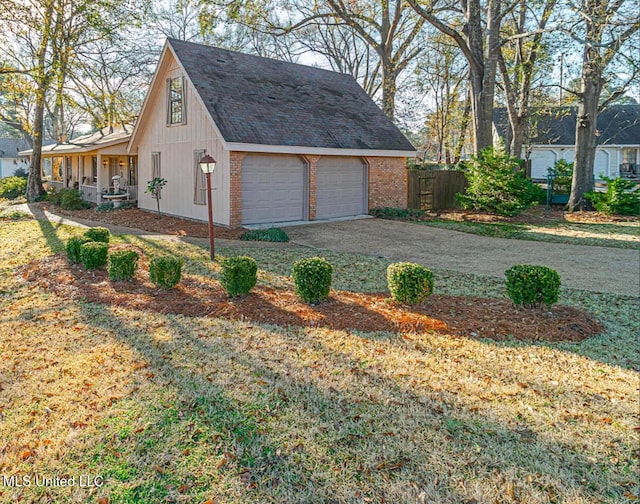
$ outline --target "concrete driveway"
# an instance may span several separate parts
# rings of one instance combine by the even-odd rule
[[[444,269],[504,278],[504,271],[515,264],[541,264],[557,270],[564,286],[598,292],[606,292],[634,296],[640,296],[640,251],[589,246],[584,246],[486,237],[403,222],[375,219],[364,219],[287,227],[286,231],[292,242],[304,246],[383,257],[395,261],[409,261],[419,263],[434,269]]]

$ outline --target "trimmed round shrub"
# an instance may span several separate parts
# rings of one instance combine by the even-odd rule
[[[406,262],[390,264],[387,269],[387,281],[389,290],[392,298],[400,303],[411,304],[416,304],[422,302],[433,293],[434,282],[432,272],[427,268],[418,264]]]
[[[111,235],[109,229],[102,227],[94,227],[88,229],[83,235],[93,241],[98,242],[109,243]]]
[[[181,272],[183,264],[182,259],[170,256],[157,256],[150,259],[149,272],[150,279],[156,286],[168,289],[175,287],[179,282],[181,278]]]
[[[99,269],[107,263],[108,249],[108,244],[101,242],[90,241],[81,245],[80,252],[81,261],[86,269]]]
[[[73,237],[68,240],[66,244],[65,249],[67,257],[71,263],[81,263],[81,246],[86,243],[90,242],[91,240],[85,236],[79,237]]]
[[[554,270],[545,266],[529,265],[515,265],[505,271],[507,294],[516,306],[522,306],[530,308],[537,307],[543,304],[549,307],[558,301],[561,283],[559,274]]]
[[[313,304],[325,299],[329,296],[330,289],[332,280],[333,266],[323,258],[315,257],[298,260],[294,263],[292,271],[296,295],[305,302]]]
[[[227,294],[231,297],[236,297],[241,295],[248,294],[257,282],[257,264],[254,259],[246,256],[239,256],[225,259],[221,261],[222,271],[220,281]]]
[[[118,250],[109,254],[108,259],[108,270],[109,278],[114,281],[123,280],[131,280],[135,274],[138,264],[139,255],[136,251],[130,250]]]

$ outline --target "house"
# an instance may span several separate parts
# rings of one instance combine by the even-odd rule
[[[24,172],[28,172],[29,168],[29,162],[28,157],[21,155],[20,151],[28,148],[28,144],[26,140],[22,139],[6,138],[0,138],[0,178],[15,176],[16,170],[22,169]]]
[[[413,146],[376,105],[351,76],[312,67],[269,59],[172,39],[167,39],[153,79],[129,143],[129,155],[138,159],[139,179],[147,181],[159,176],[168,180],[160,195],[162,210],[169,214],[207,221],[206,183],[197,164],[206,152],[218,161],[211,180],[215,222],[228,226],[313,220],[366,214],[370,208],[384,206],[407,207],[407,187],[406,158],[416,155]],[[138,188],[138,207],[153,210],[156,206],[155,199]]]
[[[126,188],[132,200],[137,199],[137,160],[135,155],[129,155],[127,148],[133,128],[129,123],[104,128],[96,132],[78,137],[68,142],[47,144],[42,149],[42,169],[43,181],[49,186],[55,188],[75,188],[81,191],[85,200],[97,204],[104,202],[101,196],[111,191],[113,176],[120,176],[121,187]],[[33,150],[27,150],[20,153],[30,155]]]
[[[596,152],[593,172],[596,180],[603,175],[612,178],[619,177],[622,171],[627,175],[634,170],[636,176],[640,174],[640,105],[614,105],[608,107],[597,115]],[[534,132],[523,156],[530,159],[532,179],[546,179],[548,169],[561,159],[573,162],[575,151],[575,137],[577,109],[573,107],[561,107],[546,113],[534,115]],[[505,109],[498,109],[495,114],[497,131],[504,131],[506,120]]]

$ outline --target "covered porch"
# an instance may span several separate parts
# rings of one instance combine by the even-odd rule
[[[94,133],[76,138],[71,142],[48,145],[43,147],[41,168],[43,181],[47,187],[58,190],[67,188],[79,190],[84,200],[97,205],[118,200],[137,201],[138,181],[138,167],[137,156],[127,153],[127,145],[132,129],[132,125],[122,125],[117,127],[109,127]],[[32,151],[25,151],[27,155]]]

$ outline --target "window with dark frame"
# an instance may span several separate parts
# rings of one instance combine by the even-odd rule
[[[207,196],[206,191],[206,176],[200,168],[199,163],[204,155],[205,150],[193,150],[194,168],[194,204],[201,205],[205,205]]]
[[[185,115],[184,82],[183,77],[176,77],[169,80],[168,115],[168,121],[169,125],[186,124]]]

